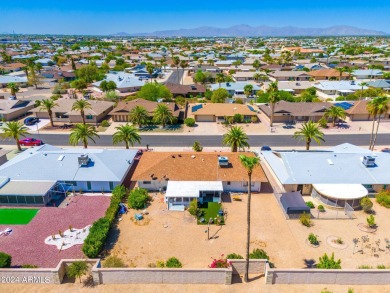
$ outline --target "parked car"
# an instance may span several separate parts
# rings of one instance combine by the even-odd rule
[[[265,145],[261,147],[261,151],[271,151],[272,150],[269,146],[265,146]]]
[[[44,144],[43,141],[33,138],[25,138],[21,140],[19,140],[20,145],[23,146],[39,146],[43,144]]]
[[[380,151],[387,153],[390,153],[390,148],[385,148]]]
[[[24,124],[28,126],[34,125],[40,121],[38,118],[34,117],[29,117],[24,120]]]

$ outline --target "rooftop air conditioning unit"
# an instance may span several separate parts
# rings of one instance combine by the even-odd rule
[[[90,157],[89,159],[88,155],[84,154],[85,155],[80,155],[78,158],[78,162],[80,167],[84,167],[88,166],[88,165],[90,161]]]
[[[229,164],[229,162],[228,157],[225,157],[221,156],[217,158],[219,159],[218,160],[219,166],[228,166]]]
[[[375,158],[371,156],[364,156],[363,159],[363,164],[367,167],[374,167],[376,165],[375,162]]]

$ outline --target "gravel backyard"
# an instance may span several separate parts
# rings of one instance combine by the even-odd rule
[[[61,252],[54,246],[44,244],[44,239],[53,234],[58,234],[59,230],[64,231],[69,229],[69,225],[79,229],[91,224],[96,220],[104,215],[105,211],[109,205],[110,197],[104,196],[75,196],[67,208],[45,207],[41,208],[33,220],[28,225],[0,225],[0,231],[10,227],[13,231],[10,236],[0,236],[0,251],[10,254],[12,257],[12,265],[17,266],[28,264],[36,265],[39,267],[55,267],[58,263],[60,259],[84,257],[80,245],[75,246]]]

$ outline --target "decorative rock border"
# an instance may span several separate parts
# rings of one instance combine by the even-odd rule
[[[349,246],[348,245],[345,241],[341,244],[340,244],[334,241],[341,237],[333,236],[329,236],[326,241],[328,245],[329,245],[334,248],[339,249],[345,249]]]
[[[360,230],[367,233],[373,233],[377,231],[377,228],[372,228],[363,223],[360,223],[357,225],[359,229]]]

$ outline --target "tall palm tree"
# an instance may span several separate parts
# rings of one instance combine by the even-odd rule
[[[119,142],[124,142],[126,146],[126,149],[129,149],[129,145],[130,143],[133,147],[135,142],[141,143],[141,137],[138,132],[138,130],[134,127],[126,123],[125,125],[121,125],[114,128],[117,130],[113,135],[113,143],[116,144],[121,143]]]
[[[342,75],[345,71],[345,68],[340,67],[335,69],[339,72],[339,80],[341,80],[342,76]]]
[[[251,220],[250,222],[251,214],[251,189],[252,175],[253,171],[259,164],[259,158],[257,157],[249,157],[244,155],[240,155],[240,159],[241,163],[247,171],[248,177],[248,189],[247,210],[247,229],[246,250],[246,256],[245,258],[246,262],[244,278],[245,282],[248,282],[249,268],[249,262],[250,240],[250,226]]]
[[[88,109],[92,109],[91,105],[88,101],[84,100],[78,100],[74,102],[72,106],[72,111],[79,111],[81,115],[83,124],[85,124],[85,110]]]
[[[253,91],[253,86],[252,84],[248,84],[244,86],[244,93],[247,97],[248,99],[251,94],[252,96]]]
[[[164,129],[168,122],[172,123],[172,122],[174,119],[172,112],[166,105],[162,104],[158,104],[154,111],[153,118],[156,123],[161,123]]]
[[[180,65],[180,66],[182,69],[183,70],[182,83],[184,82],[184,71],[187,66],[188,68],[188,62],[184,60],[181,60]]]
[[[179,78],[179,72],[180,58],[177,56],[176,56],[172,58],[173,63],[175,66],[177,70],[178,82],[179,83],[180,83]]]
[[[299,131],[296,131],[293,136],[296,140],[297,139],[305,140],[306,144],[306,150],[310,150],[310,145],[313,139],[317,144],[321,144],[321,141],[325,141],[323,137],[325,135],[324,134],[320,129],[319,125],[310,120],[310,121],[304,123],[300,129],[299,127]]]
[[[152,75],[154,71],[154,66],[150,63],[149,62],[146,66],[146,69],[149,74],[150,78],[150,81],[153,82],[153,77]]]
[[[373,121],[371,137],[369,149],[373,150],[375,145],[379,128],[380,121],[382,115],[388,112],[389,108],[389,99],[386,97],[377,97],[369,102],[367,105],[367,109],[369,112],[373,117]],[[374,132],[374,127],[376,119],[377,117],[378,121],[377,119],[377,125],[375,133]]]
[[[369,84],[366,82],[362,82],[360,83],[361,89],[360,96],[360,100],[362,100],[363,96],[363,90],[365,86],[366,88]]]
[[[12,121],[5,123],[5,125],[3,128],[3,133],[0,135],[5,139],[10,139],[8,140],[14,139],[16,143],[17,147],[19,151],[22,151],[19,141],[20,137],[25,137],[28,133],[28,128],[24,126],[21,122],[17,121]]]
[[[331,118],[332,120],[332,126],[335,127],[335,124],[337,120],[341,119],[345,119],[346,115],[345,111],[343,108],[336,106],[332,106],[325,111],[325,118]]]
[[[16,83],[12,82],[9,82],[11,83],[8,83],[7,88],[10,89],[11,95],[16,97],[16,93],[19,92],[19,87]]]
[[[270,83],[269,87],[267,91],[269,95],[269,101],[271,110],[270,123],[271,128],[273,125],[274,115],[276,103],[280,100],[278,85],[277,81]]]
[[[78,144],[81,141],[83,144],[84,148],[88,148],[88,139],[89,139],[95,143],[96,143],[94,139],[96,137],[100,138],[99,137],[99,135],[98,135],[95,127],[91,125],[83,124],[79,123],[81,124],[76,124],[70,135],[69,140],[70,144],[74,145],[74,146]]]
[[[148,111],[143,107],[138,105],[132,109],[129,114],[129,119],[133,124],[137,124],[141,129],[142,125],[146,124],[149,119],[149,115]]]
[[[42,99],[40,103],[40,110],[42,110],[47,111],[49,116],[50,122],[52,127],[54,127],[53,118],[53,111],[52,111],[54,107],[58,106],[58,105],[54,100],[50,99]]]
[[[223,142],[222,140],[223,145],[230,146],[232,152],[237,152],[239,148],[240,149],[245,149],[245,147],[249,148],[248,137],[241,126],[234,126],[230,128],[230,129],[223,137]]]

